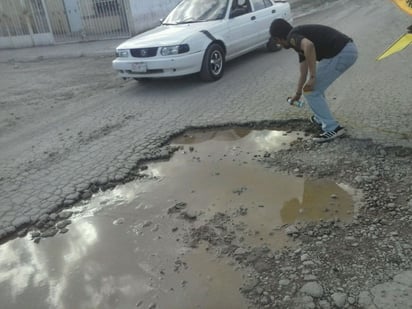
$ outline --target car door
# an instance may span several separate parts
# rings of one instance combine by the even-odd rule
[[[269,30],[271,22],[276,18],[281,17],[281,10],[278,10],[277,6],[270,0],[250,0],[254,13],[256,24],[256,36],[259,42],[264,43],[268,42],[269,36]]]
[[[255,45],[257,41],[256,34],[256,17],[254,16],[250,2],[250,0],[233,0],[230,10],[228,23],[229,35],[229,39],[227,43],[227,53],[226,58],[229,59],[233,58],[243,53],[251,47]]]

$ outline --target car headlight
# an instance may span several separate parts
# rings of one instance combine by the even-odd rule
[[[189,51],[190,49],[188,44],[182,44],[180,45],[168,46],[160,48],[160,54],[163,56],[175,55],[185,53]]]
[[[128,57],[129,55],[129,54],[128,50],[120,49],[118,50],[116,50],[116,56],[119,57]]]

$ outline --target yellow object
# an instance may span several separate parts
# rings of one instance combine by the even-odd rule
[[[412,0],[390,0],[394,3],[403,11],[410,15],[412,15]]]
[[[406,33],[397,40],[382,54],[378,57],[375,59],[379,61],[383,59],[406,48],[406,47],[412,43],[412,33]]]

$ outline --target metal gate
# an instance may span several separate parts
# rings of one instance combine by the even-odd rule
[[[53,36],[50,29],[50,26],[45,9],[43,0],[0,0],[0,48],[12,48],[52,44],[53,42]]]
[[[126,5],[129,5],[128,0],[0,0],[0,48],[11,48],[28,47],[42,45],[48,45],[61,42],[75,42],[89,40],[96,40],[127,37],[131,36],[127,19],[127,10]]]
[[[124,37],[129,37],[130,33],[127,18],[126,0],[44,0],[47,10],[53,35],[56,42],[61,42],[78,41],[106,39]]]

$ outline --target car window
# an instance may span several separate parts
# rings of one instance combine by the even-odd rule
[[[229,0],[183,0],[173,9],[165,19],[163,24],[175,24],[190,23],[206,21],[214,20],[223,19],[227,10]]]
[[[271,1],[269,0],[251,0],[253,7],[255,11],[263,9],[267,7],[269,7],[273,5]]]
[[[234,0],[232,3],[232,5],[230,13],[230,17],[232,18],[252,12],[251,11],[251,5],[249,0]]]
[[[274,5],[273,4],[271,0],[263,0],[263,1],[265,5],[265,7],[269,7]]]

